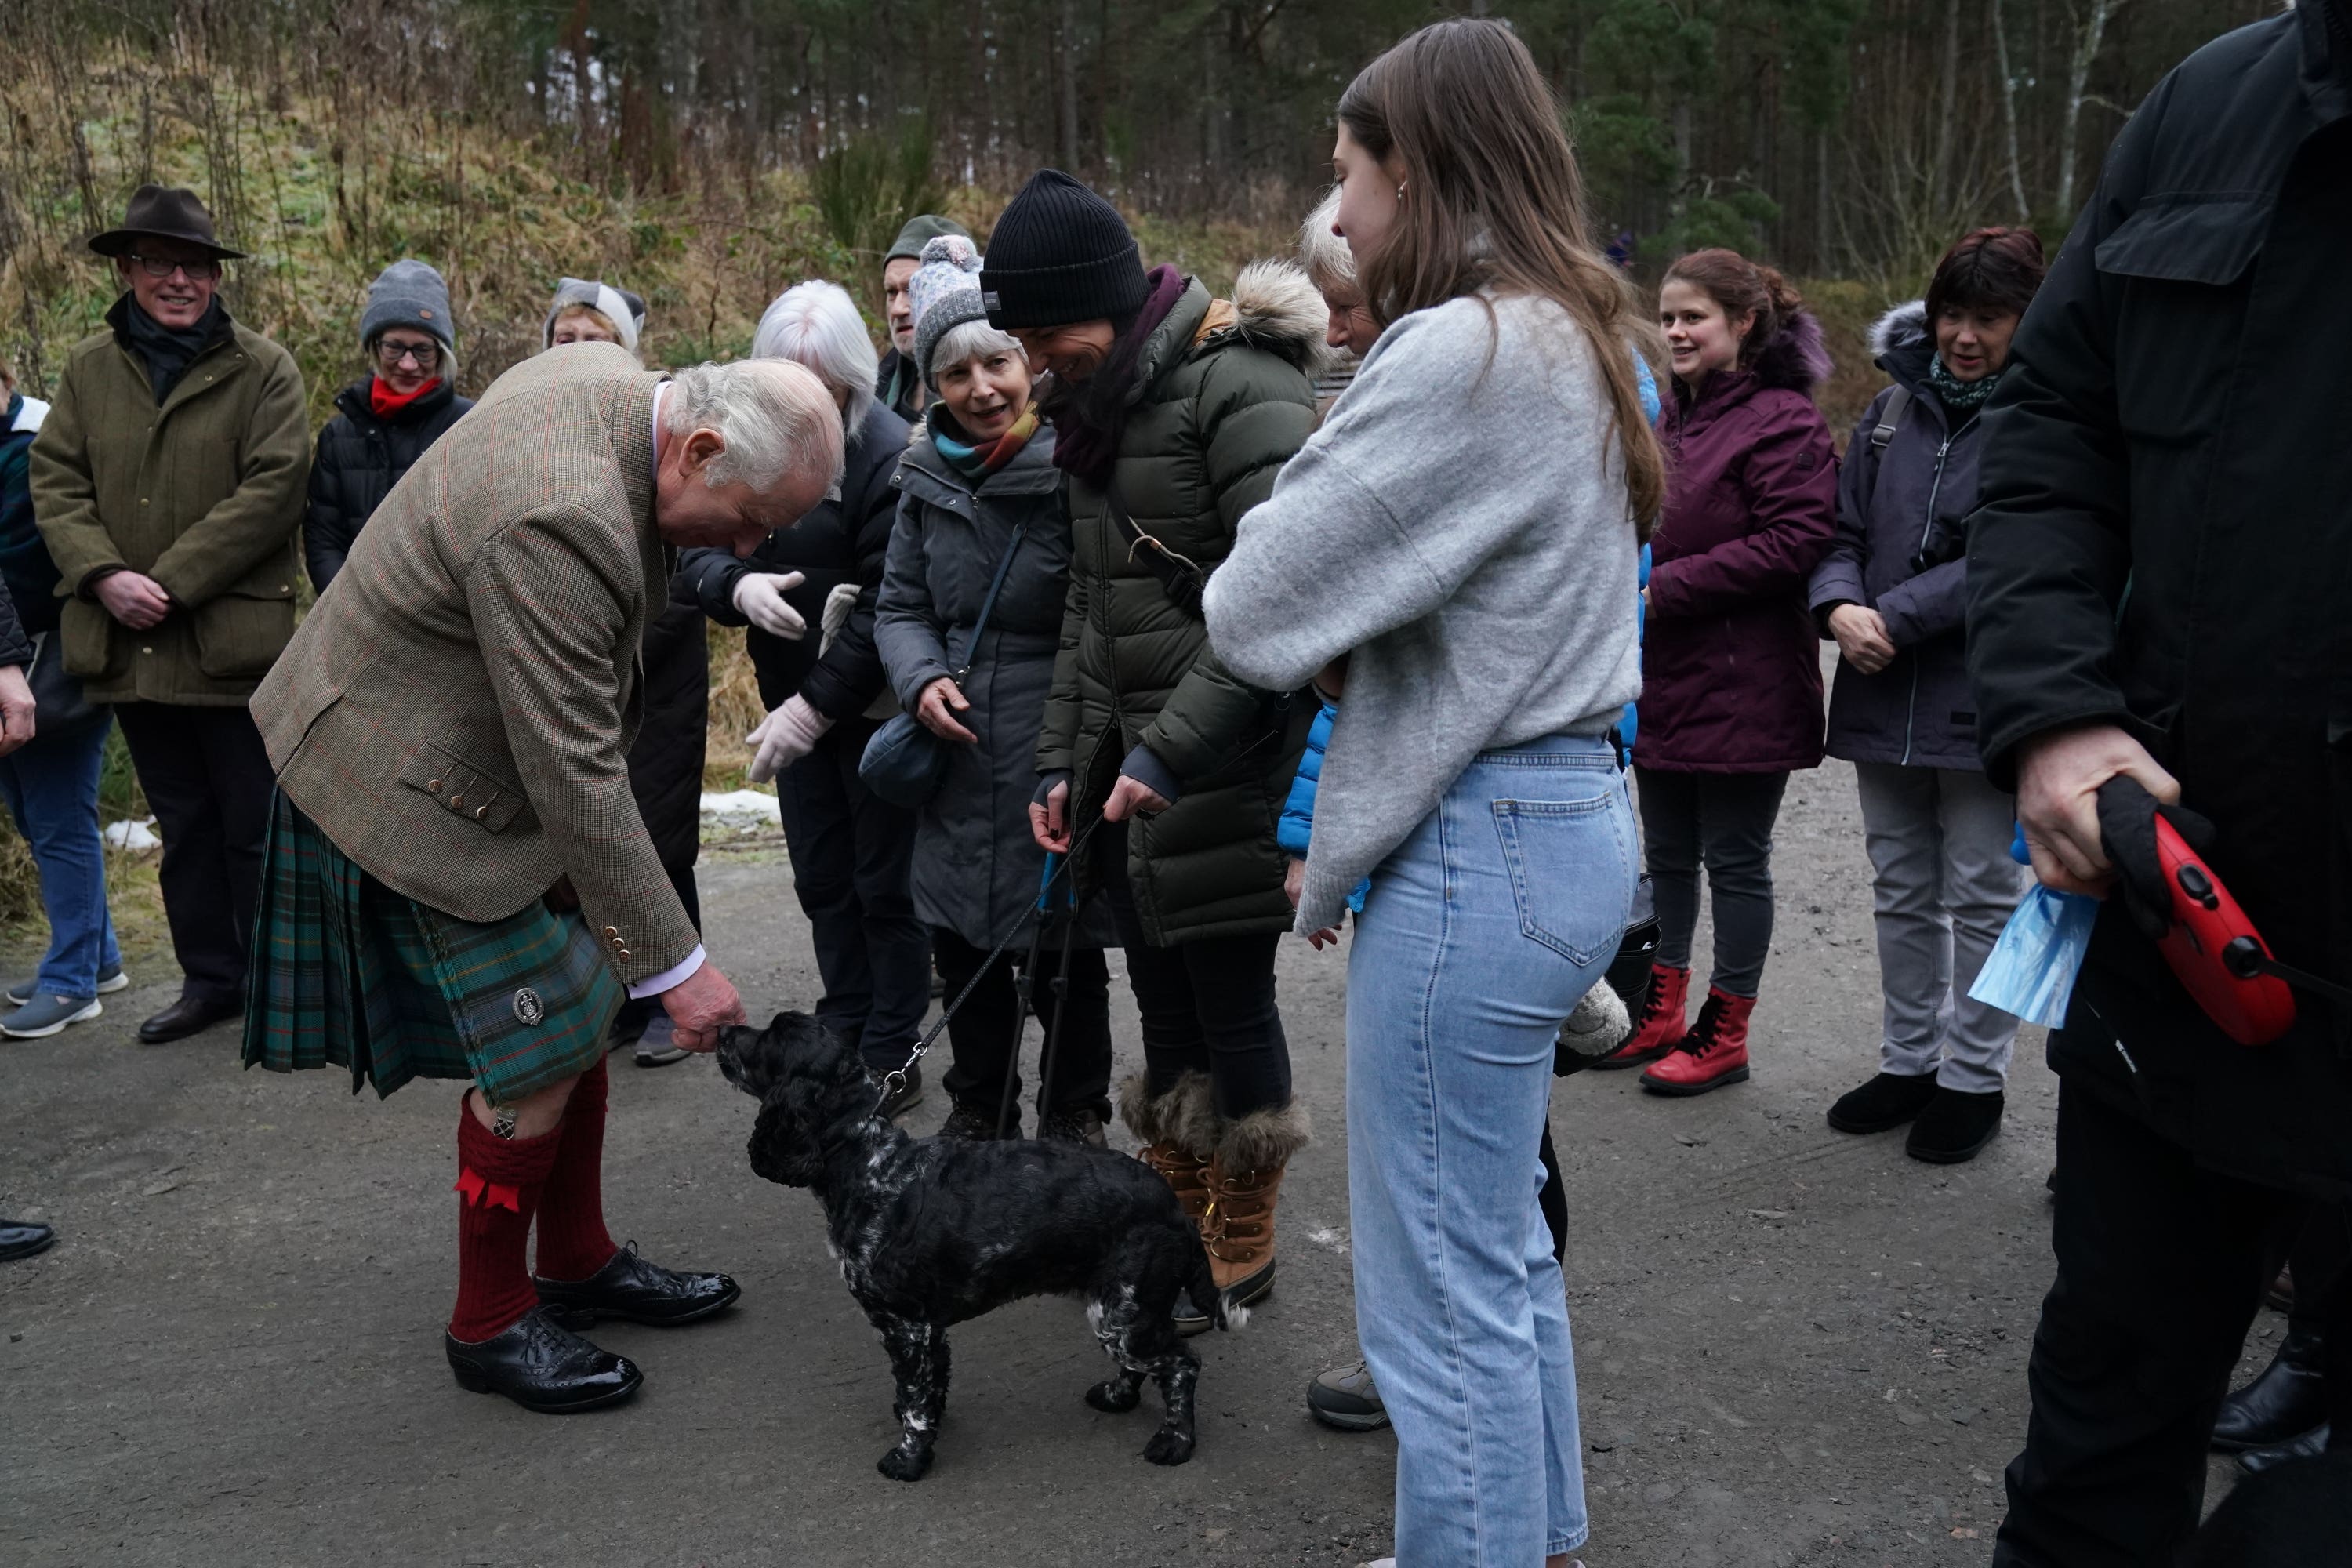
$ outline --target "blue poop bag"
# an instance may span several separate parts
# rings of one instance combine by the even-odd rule
[[[2075,979],[2087,951],[2101,900],[2084,895],[2057,892],[2036,883],[2021,900],[1969,992],[1970,998],[2009,1013],[2024,1022],[2056,1027],[2064,1023]],[[2014,837],[2011,855],[2021,864],[2029,860],[2021,827]]]

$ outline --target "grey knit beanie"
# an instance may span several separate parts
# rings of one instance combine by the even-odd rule
[[[892,260],[903,258],[919,258],[928,242],[943,236],[956,236],[970,239],[969,231],[952,220],[938,215],[923,214],[910,218],[902,227],[884,258],[885,267]]]
[[[915,325],[915,363],[926,384],[936,395],[933,360],[938,345],[956,328],[971,321],[987,320],[978,284],[982,258],[968,237],[942,236],[929,240],[921,250],[919,268],[908,284]]]
[[[384,331],[396,326],[412,327],[433,335],[445,349],[454,353],[455,345],[447,287],[442,276],[429,264],[413,258],[398,260],[384,268],[371,284],[359,333],[362,348],[372,344]]]

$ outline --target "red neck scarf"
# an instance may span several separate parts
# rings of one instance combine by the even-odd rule
[[[380,419],[388,420],[441,386],[443,380],[435,377],[406,395],[393,393],[381,377],[371,376],[369,400],[372,412]]]

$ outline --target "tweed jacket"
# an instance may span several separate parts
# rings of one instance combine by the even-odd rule
[[[554,349],[509,370],[462,420],[424,454],[376,511],[252,704],[281,788],[349,857],[394,890],[459,919],[482,922],[511,915],[567,875],[620,978],[634,984],[680,963],[699,941],[659,860],[632,794],[625,758],[645,705],[640,642],[666,601],[667,565],[654,525],[653,399],[662,377],[614,345],[585,344]]]
[[[36,520],[60,575],[62,662],[94,702],[146,701],[194,706],[242,706],[295,631],[296,544],[310,456],[303,381],[288,350],[220,314],[215,333],[159,408],[146,365],[124,340],[121,323],[134,306],[126,293],[109,314],[112,328],[78,342],[68,353],[54,405],[32,447],[30,469]],[[150,575],[170,594],[175,608],[162,623],[142,632],[117,623],[89,592],[101,573],[125,568]]]

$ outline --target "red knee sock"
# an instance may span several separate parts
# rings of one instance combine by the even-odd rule
[[[469,1106],[470,1094],[461,1102],[458,1135],[459,1286],[447,1331],[461,1342],[478,1342],[503,1331],[538,1303],[525,1260],[527,1237],[562,1136],[561,1130],[532,1139],[500,1139],[479,1123]]]
[[[605,1061],[601,1058],[574,1084],[558,1135],[561,1142],[546,1181],[538,1214],[537,1274],[543,1279],[568,1282],[585,1279],[600,1271],[618,1249],[604,1226],[601,1205],[601,1163],[608,1086]]]

